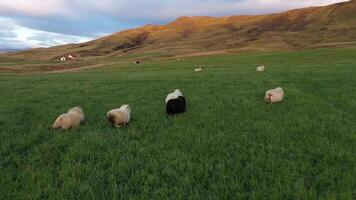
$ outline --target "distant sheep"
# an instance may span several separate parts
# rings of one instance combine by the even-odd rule
[[[283,100],[284,96],[284,92],[282,88],[280,87],[273,89],[267,91],[264,98],[266,102],[270,103],[274,103],[281,102]]]
[[[130,119],[131,112],[131,108],[129,105],[125,104],[126,105],[122,105],[120,108],[111,110],[107,113],[107,118],[109,122],[113,125],[117,127],[121,127],[125,126],[129,123]]]
[[[196,67],[195,72],[201,72],[202,70],[202,68],[200,67],[198,68],[197,69]]]
[[[66,113],[62,114],[55,120],[55,121],[52,127],[55,129],[59,129],[66,130],[77,127],[83,122],[85,118],[84,113],[81,107],[75,107],[71,109]]]
[[[265,67],[266,66],[262,65],[256,68],[258,69],[255,71],[260,72],[264,72],[265,71]]]
[[[142,62],[138,61],[133,62],[136,64],[140,64]]]
[[[185,98],[182,93],[179,89],[177,89],[172,93],[168,94],[165,100],[166,104],[166,113],[170,116],[185,112],[186,107],[186,103]]]

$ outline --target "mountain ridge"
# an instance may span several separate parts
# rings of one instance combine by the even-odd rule
[[[356,0],[344,2],[321,7],[312,7],[289,10],[285,12],[260,15],[247,15],[220,17],[199,16],[193,17],[180,17],[173,21],[164,25],[148,25],[115,33],[110,35],[87,42],[79,44],[71,44],[43,49],[35,49],[23,52],[11,53],[11,55],[20,57],[25,56],[34,59],[57,59],[61,56],[69,53],[76,54],[83,58],[89,57],[125,55],[129,53],[136,54],[148,53],[157,54],[167,54],[164,56],[188,55],[201,52],[201,53],[223,51],[236,51],[240,52],[249,51],[278,51],[298,50],[310,48],[328,47],[328,44],[347,46],[348,43],[353,46],[356,41]]]

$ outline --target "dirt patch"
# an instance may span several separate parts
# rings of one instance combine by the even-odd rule
[[[104,66],[104,64],[94,64],[85,66],[81,66],[71,67],[67,65],[48,65],[50,64],[42,65],[36,65],[30,64],[28,65],[21,65],[10,67],[4,67],[0,66],[0,73],[55,73],[68,72],[72,72],[84,70],[89,69],[99,68]]]
[[[326,48],[331,48],[329,47],[337,48],[341,48],[352,47],[356,46],[356,42],[342,42],[336,43],[336,42],[334,43],[320,43],[307,48],[305,49],[309,49]]]
[[[104,66],[104,64],[97,64],[93,65],[83,67],[75,68],[58,69],[45,72],[43,73],[61,73],[76,72],[84,70],[93,69],[100,68]],[[113,63],[108,63],[111,64]]]

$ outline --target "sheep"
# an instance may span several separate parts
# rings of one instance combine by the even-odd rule
[[[266,66],[262,65],[256,68],[258,69],[255,71],[260,72],[264,72],[265,71],[265,67]]]
[[[128,104],[124,104],[119,108],[110,110],[107,114],[107,119],[112,125],[120,128],[121,127],[125,126],[129,123],[130,119],[131,112],[131,108]]]
[[[166,106],[166,113],[170,116],[185,112],[186,107],[186,103],[185,98],[182,93],[179,89],[176,89],[175,91],[167,95],[166,100],[165,98]]]
[[[197,69],[196,67],[195,72],[201,72],[202,70],[202,68],[200,67],[198,68]]]
[[[66,130],[77,127],[85,120],[85,116],[83,111],[81,107],[76,107],[72,108],[66,113],[59,115],[53,124],[52,128],[57,129]]]
[[[283,100],[284,96],[284,92],[282,88],[280,87],[273,89],[267,91],[265,95],[264,100],[269,103],[274,103],[281,102]]]

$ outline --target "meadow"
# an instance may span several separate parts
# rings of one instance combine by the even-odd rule
[[[179,60],[153,61],[136,64],[109,65],[105,67],[73,73],[41,74],[0,74],[0,198],[5,199],[356,199],[356,49],[326,49],[304,51],[212,56],[191,58]],[[70,108],[81,105],[86,115],[86,122],[79,128],[65,132],[51,129],[51,125],[57,116]],[[176,88],[180,88],[187,98],[187,112],[174,118],[166,118],[164,96]],[[113,128],[106,120],[106,112],[128,102],[133,110],[131,123],[124,129]],[[265,91],[279,86],[284,87],[286,99],[278,104],[267,105],[263,99]],[[255,70],[259,64],[265,64],[266,72],[257,74]],[[201,73],[194,73],[195,66],[204,66]]]

